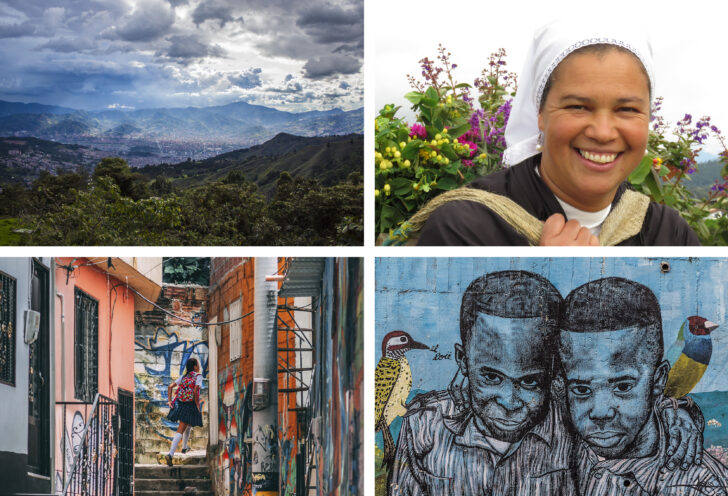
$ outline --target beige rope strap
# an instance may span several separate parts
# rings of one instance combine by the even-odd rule
[[[649,206],[650,200],[648,196],[631,190],[626,190],[621,197],[619,201],[604,221],[599,238],[601,246],[615,246],[627,239],[638,234],[641,230]]]
[[[479,189],[463,187],[446,192],[436,197],[426,204],[412,217],[408,221],[412,232],[418,232],[427,220],[432,212],[446,203],[460,200],[471,201],[484,205],[504,220],[520,234],[527,239],[530,245],[539,245],[544,223],[532,215],[515,202],[507,197]],[[600,237],[600,245],[605,246],[614,246],[640,232],[649,204],[649,197],[631,190],[626,190],[603,224]]]

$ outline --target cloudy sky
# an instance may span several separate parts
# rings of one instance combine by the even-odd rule
[[[657,84],[656,93],[664,97],[663,113],[673,124],[688,112],[694,116],[710,115],[717,126],[728,136],[728,106],[726,102],[726,84],[728,69],[724,55],[728,47],[728,31],[725,26],[728,4],[715,0],[687,3],[683,1],[641,2],[630,0],[613,0],[609,2],[585,2],[581,0],[554,0],[547,2],[520,0],[499,3],[476,0],[458,0],[455,5],[433,0],[418,0],[416,9],[408,2],[375,1],[366,5],[372,8],[370,19],[385,19],[395,23],[405,19],[410,29],[367,29],[367,36],[372,36],[374,53],[369,66],[375,71],[375,104],[377,109],[388,103],[403,105],[400,115],[410,117],[409,106],[402,96],[410,90],[406,74],[420,75],[418,61],[426,56],[434,61],[439,43],[446,45],[458,67],[454,73],[460,82],[472,83],[486,65],[490,53],[502,47],[506,49],[508,66],[511,71],[520,72],[523,66],[528,45],[535,29],[565,14],[583,14],[584,22],[606,12],[616,13],[635,23],[641,24],[651,37],[654,52]],[[716,143],[708,143],[706,150],[716,152],[721,149]],[[452,22],[442,22],[446,18]]]
[[[241,100],[291,111],[338,108],[349,110],[363,105],[363,0],[146,0],[32,0],[0,0],[0,96],[2,100],[62,105],[82,109],[200,106],[223,104]]]

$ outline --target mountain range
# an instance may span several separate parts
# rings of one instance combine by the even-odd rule
[[[0,136],[32,137],[66,143],[83,145],[124,157],[134,166],[181,160],[205,158],[263,142],[282,132],[302,136],[321,136],[363,133],[363,108],[347,111],[338,108],[324,111],[288,112],[240,101],[221,106],[174,108],[157,108],[130,110],[114,109],[90,111],[43,104],[0,101]]]
[[[282,131],[304,136],[318,136],[338,134],[361,133],[363,128],[363,109],[344,111],[340,109],[294,113],[242,102],[237,102],[221,106],[127,110],[114,109],[97,111],[76,110],[63,107],[0,101],[0,135],[28,136],[69,142],[69,138],[77,136],[116,137],[156,139],[218,141],[248,139],[266,140]]]

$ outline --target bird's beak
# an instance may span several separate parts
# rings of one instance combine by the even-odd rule
[[[704,324],[705,327],[708,332],[709,333],[713,331],[717,328],[719,327],[719,325],[715,323],[710,321],[706,321]]]
[[[427,345],[413,340],[410,344],[411,348],[414,349],[429,349],[431,348]]]

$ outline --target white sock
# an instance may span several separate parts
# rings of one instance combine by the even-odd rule
[[[180,441],[183,437],[181,433],[177,432],[174,436],[169,454],[171,456],[173,456],[178,446]]]
[[[191,426],[188,426],[185,431],[183,435],[183,449],[189,449],[188,445],[188,441],[191,433]]]

